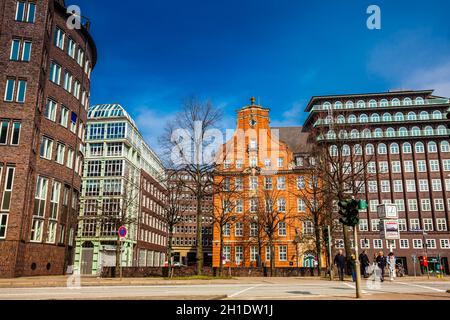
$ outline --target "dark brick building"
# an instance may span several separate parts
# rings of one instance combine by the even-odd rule
[[[0,4],[0,63],[0,159],[0,277],[36,275],[63,274],[72,264],[83,158],[84,154],[84,131],[89,103],[90,76],[97,59],[96,45],[83,24],[80,29],[69,29],[66,23],[68,16],[64,2],[60,0],[25,1],[3,0]]]
[[[449,274],[450,244],[449,220],[450,204],[450,146],[447,113],[450,106],[450,99],[434,95],[432,89],[419,91],[396,91],[367,94],[320,96],[311,98],[306,110],[309,114],[304,126],[304,131],[310,132],[315,130],[321,134],[317,142],[329,144],[331,153],[341,157],[347,157],[354,169],[357,163],[351,158],[357,156],[367,163],[367,179],[356,197],[367,201],[368,209],[360,212],[359,237],[359,248],[368,251],[371,260],[375,252],[382,251],[386,254],[392,249],[399,261],[403,264],[410,275],[414,273],[414,257],[416,257],[416,272],[419,272],[420,264],[424,256],[428,256],[431,271],[435,271],[439,258],[445,273]],[[377,206],[384,203],[397,205],[399,217],[400,240],[387,240],[380,236],[380,222],[377,215]],[[334,235],[334,249],[344,249],[342,233]]]

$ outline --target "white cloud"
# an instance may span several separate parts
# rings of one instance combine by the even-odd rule
[[[433,67],[420,69],[412,73],[411,76],[407,77],[401,87],[416,89],[433,89],[435,90],[434,94],[446,97],[450,97],[450,59],[449,61],[436,65]]]
[[[271,124],[272,128],[273,127],[299,126],[302,125],[302,118],[305,107],[305,105],[303,101],[297,101],[288,109],[283,112],[280,118],[276,118],[272,119]]]

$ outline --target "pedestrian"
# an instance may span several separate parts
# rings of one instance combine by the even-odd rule
[[[393,281],[395,277],[396,265],[396,258],[393,252],[390,252],[387,259],[387,263],[389,268],[390,280],[391,281]]]
[[[344,281],[344,271],[346,263],[346,258],[343,254],[343,250],[339,250],[337,255],[336,255],[334,259],[334,263],[336,266],[337,267],[340,281]]]
[[[352,253],[351,258],[349,261],[349,266],[351,273],[353,282],[356,282],[356,255]]]
[[[381,282],[384,282],[385,269],[387,262],[387,260],[382,251],[380,251],[376,259],[377,266],[381,269]]]
[[[367,255],[365,250],[363,250],[361,254],[359,256],[360,265],[361,275],[363,275],[365,279],[366,278],[368,277],[367,269],[368,269],[370,263],[368,255]]]

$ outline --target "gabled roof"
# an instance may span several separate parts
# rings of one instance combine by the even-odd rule
[[[304,132],[302,126],[297,126],[295,127],[271,127],[271,130],[278,130],[279,134],[279,139],[287,145],[290,150],[294,153],[305,153],[309,151],[311,146],[308,142],[309,134],[308,132]]]

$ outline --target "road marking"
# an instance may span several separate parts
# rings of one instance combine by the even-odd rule
[[[261,284],[251,287],[245,289],[237,292],[233,294],[227,296],[229,297],[229,298],[237,296],[241,294],[257,287],[259,287],[263,285]]]
[[[417,284],[413,284],[401,282],[397,282],[395,283],[402,284],[408,286],[417,287],[430,290],[438,292],[446,292],[446,290],[445,290],[434,288],[427,286],[419,285]]]
[[[356,287],[347,283],[344,282],[343,284],[353,289],[356,289]],[[361,292],[365,294],[367,294],[367,291],[363,290]]]

